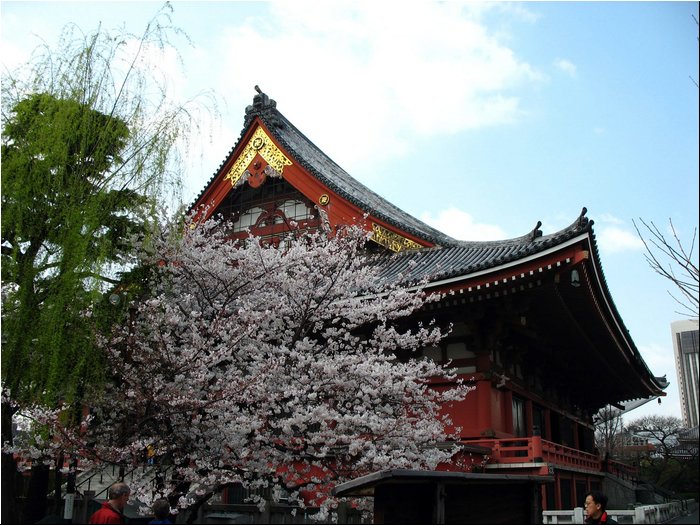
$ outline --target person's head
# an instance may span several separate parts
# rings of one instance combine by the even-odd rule
[[[152,509],[154,514],[159,520],[163,520],[169,517],[170,513],[170,505],[168,499],[162,498],[157,500],[153,502]]]
[[[586,494],[584,509],[588,516],[597,519],[605,512],[608,500],[607,496],[602,492],[594,489]]]
[[[108,497],[113,506],[119,510],[123,511],[128,501],[130,493],[130,489],[125,483],[121,482],[117,482],[110,486],[108,493]]]

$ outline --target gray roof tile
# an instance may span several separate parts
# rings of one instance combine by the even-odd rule
[[[402,253],[384,260],[383,277],[387,279],[410,273],[414,278],[433,280],[471,273],[501,265],[541,251],[567,240],[586,230],[590,230],[593,223],[585,217],[586,208],[571,226],[550,235],[543,236],[538,222],[534,229],[521,237],[511,239],[485,242],[459,241],[433,228],[400,209],[365,186],[352,177],[320,149],[276,109],[276,102],[259,90],[251,106],[247,106],[243,129],[237,142],[210,181],[207,187],[212,183],[225,163],[230,159],[239,143],[257,117],[263,122],[274,137],[296,163],[304,168],[323,184],[367,213],[382,220],[398,229],[435,244],[434,248]]]

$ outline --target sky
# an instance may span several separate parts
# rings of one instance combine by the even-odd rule
[[[184,199],[191,204],[235,145],[242,129],[245,107],[253,102],[255,84],[277,102],[277,108],[352,176],[404,210],[457,239],[494,240],[521,236],[532,230],[539,219],[545,236],[573,223],[585,205],[593,222],[604,273],[617,309],[651,371],[671,381],[661,405],[651,402],[627,414],[626,420],[653,414],[681,416],[670,324],[684,317],[670,294],[674,287],[650,269],[632,220],[652,221],[667,233],[670,218],[685,246],[690,247],[699,216],[698,115],[698,2],[392,2],[388,1],[308,2],[289,0],[282,2],[173,2],[172,23],[191,37],[179,43],[182,65],[167,55],[155,62],[170,81],[173,97],[185,98],[209,90],[216,94],[221,116],[210,124],[211,132],[196,137],[189,153]],[[75,23],[85,32],[123,27],[139,35],[162,5],[158,2],[0,2],[0,55],[4,72],[24,62],[42,41],[54,45],[64,24]],[[697,240],[692,254],[697,264]]]

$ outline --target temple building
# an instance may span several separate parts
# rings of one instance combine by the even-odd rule
[[[643,360],[614,303],[604,277],[593,227],[585,208],[565,229],[544,235],[539,222],[518,238],[488,242],[457,241],[406,213],[352,178],[278,111],[275,101],[259,91],[247,108],[240,138],[191,207],[204,219],[218,213],[234,222],[232,236],[245,235],[247,230],[270,242],[277,242],[291,229],[335,228],[356,223],[372,233],[368,248],[380,259],[382,279],[391,280],[410,272],[413,277],[427,280],[427,291],[449,292],[441,302],[428,304],[412,321],[432,319],[454,328],[438,347],[423,348],[423,356],[441,362],[450,362],[472,390],[462,402],[449,408],[455,426],[461,428],[462,461],[444,466],[444,470],[547,477],[549,482],[538,485],[544,509],[570,509],[581,504],[588,489],[607,488],[605,480],[630,474],[625,465],[601,459],[595,448],[593,416],[606,405],[619,406],[664,395],[665,379],[654,376]]]

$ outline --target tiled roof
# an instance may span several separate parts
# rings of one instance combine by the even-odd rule
[[[276,102],[261,92],[255,96],[253,105],[247,107],[244,126],[239,141],[247,131],[255,117],[259,117],[282,147],[292,156],[296,164],[304,168],[330,189],[365,212],[405,232],[437,245],[451,245],[459,242],[431,227],[395,206],[356,180],[331,159],[302,133],[285,117],[276,108]],[[235,150],[235,146],[214,175],[215,178],[219,171]]]
[[[550,248],[591,229],[593,222],[585,218],[586,208],[570,226],[547,236],[542,236],[540,221],[531,232],[518,238],[484,242],[460,241],[442,233],[403,211],[356,180],[331,159],[277,110],[276,102],[259,90],[251,106],[247,106],[243,130],[238,140],[207,186],[211,183],[230,157],[256,117],[260,119],[287,153],[291,155],[296,163],[304,168],[326,186],[367,213],[392,225],[398,229],[435,244],[434,248],[404,253],[385,259],[381,264],[385,267],[382,276],[389,280],[410,273],[412,278],[434,280],[471,273],[508,263]]]
[[[258,116],[268,127],[283,148],[291,154],[300,165],[329,188],[364,211],[408,233],[438,245],[451,245],[457,241],[408,214],[380,196],[353,178],[313,143],[276,109],[276,103],[271,99],[265,105],[265,95],[255,96],[254,104],[246,109],[246,128],[254,116]]]
[[[511,263],[560,245],[584,232],[590,231],[594,222],[585,217],[586,210],[584,207],[579,218],[569,226],[555,233],[543,236],[539,229],[540,223],[531,233],[518,238],[500,241],[478,242],[456,241],[453,245],[400,253],[387,258],[382,263],[382,278],[392,282],[399,276],[410,276],[410,280],[420,280],[435,281],[470,274]]]
[[[585,208],[575,222],[568,227],[551,235],[542,236],[540,221],[532,231],[520,237],[506,240],[482,242],[458,241],[436,230],[398,208],[353,178],[314,144],[279,112],[274,101],[262,94],[255,97],[255,103],[246,109],[246,129],[256,115],[262,120],[280,143],[302,166],[325,185],[366,212],[402,230],[434,243],[436,247],[418,251],[406,252],[395,257],[388,257],[384,264],[383,276],[388,279],[400,275],[406,275],[410,271],[412,278],[434,280],[462,275],[508,263],[557,245],[591,228],[592,222],[585,217]]]

